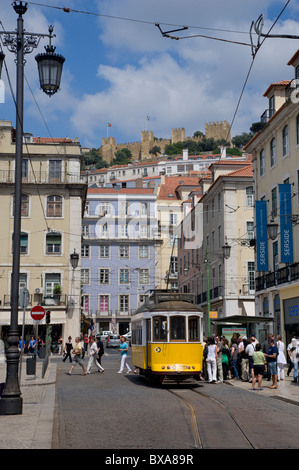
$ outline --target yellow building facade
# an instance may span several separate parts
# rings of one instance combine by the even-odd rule
[[[70,334],[73,339],[80,334],[81,313],[80,278],[81,232],[82,213],[87,187],[80,179],[81,161],[81,148],[77,139],[36,138],[29,134],[24,134],[22,169],[22,190],[19,292],[26,288],[29,292],[29,301],[25,313],[25,338],[36,332],[30,313],[32,306],[43,305],[46,311],[50,310],[53,340],[62,335],[65,341]],[[0,121],[0,210],[3,222],[0,228],[1,249],[0,260],[0,325],[1,339],[5,339],[10,325],[11,282],[13,251],[14,204],[15,152],[14,129],[10,121]],[[77,268],[73,269],[70,263],[70,256],[75,250],[79,255],[79,263]],[[20,332],[23,321],[23,312],[20,307],[18,321]],[[43,320],[38,331],[44,338],[45,332],[45,320]]]

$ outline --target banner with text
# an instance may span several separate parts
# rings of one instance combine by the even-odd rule
[[[256,239],[257,261],[257,271],[268,271],[268,251],[267,228],[267,202],[263,200],[255,202],[256,218]]]
[[[292,220],[292,205],[291,184],[279,184],[279,195],[280,217],[280,227],[281,263],[293,263],[293,243]]]

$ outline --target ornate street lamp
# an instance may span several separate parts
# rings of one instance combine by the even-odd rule
[[[79,258],[79,254],[77,254],[75,248],[74,251],[70,256],[70,262],[73,269],[76,269],[78,265]]]
[[[271,219],[269,224],[267,224],[267,229],[268,235],[271,240],[275,240],[277,236],[278,230],[278,224],[273,222],[275,221],[272,219]]]
[[[19,386],[18,376],[19,358],[18,343],[19,339],[18,318],[19,290],[20,252],[21,218],[22,171],[23,129],[24,91],[24,55],[30,53],[37,48],[42,37],[49,37],[51,42],[52,37],[53,27],[49,27],[49,34],[27,33],[24,29],[23,15],[27,12],[27,2],[15,1],[12,5],[18,16],[17,23],[17,30],[12,32],[0,31],[4,46],[11,52],[16,53],[16,135],[15,168],[14,215],[13,258],[11,290],[11,310],[10,327],[8,335],[8,348],[6,352],[7,371],[6,380],[0,403],[0,415],[22,414],[22,408],[23,402]],[[62,66],[64,59],[60,57],[61,68],[50,67],[53,74],[46,82],[47,89],[51,90],[51,94],[55,93],[59,87]],[[3,64],[3,52],[0,57],[0,63]],[[53,56],[57,55],[53,51]],[[48,60],[48,56],[44,59]]]

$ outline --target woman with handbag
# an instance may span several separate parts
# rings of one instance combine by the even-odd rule
[[[217,346],[215,343],[214,339],[210,336],[208,339],[208,348],[207,346],[208,352],[206,361],[207,365],[208,379],[209,383],[217,383]]]

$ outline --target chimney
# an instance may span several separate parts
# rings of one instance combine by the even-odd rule
[[[226,158],[226,147],[224,146],[220,146],[221,155],[221,159],[224,158],[222,159]]]
[[[183,159],[184,161],[188,160],[188,149],[183,149]]]

